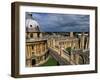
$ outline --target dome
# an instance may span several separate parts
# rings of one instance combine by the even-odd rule
[[[31,17],[30,19],[26,19],[26,25],[25,23],[26,29],[26,31],[31,32],[39,32],[39,25],[37,21],[32,19]]]

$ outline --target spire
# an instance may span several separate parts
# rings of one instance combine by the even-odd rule
[[[73,37],[73,32],[70,32],[70,37]]]

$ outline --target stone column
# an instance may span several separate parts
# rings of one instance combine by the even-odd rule
[[[34,54],[36,54],[36,44],[34,44]]]
[[[49,42],[50,45],[48,46],[51,47],[51,39]]]
[[[43,36],[41,31],[40,34],[40,38],[44,37]]]
[[[47,49],[47,44],[45,42],[45,53]]]
[[[40,54],[44,53],[42,51],[42,44],[40,44]]]
[[[26,59],[26,66],[29,66],[28,61],[28,48],[26,44],[26,51],[25,49],[26,53],[25,51],[26,55],[25,57],[26,57],[25,61]]]
[[[84,49],[85,40],[85,36],[83,31],[82,36],[82,49]]]
[[[78,34],[79,44],[79,48],[81,48],[81,34]]]
[[[87,49],[89,49],[89,37],[87,38],[88,40],[87,45]]]
[[[32,46],[30,44],[30,57],[32,57]]]
[[[37,43],[36,46],[36,56],[38,52],[37,51]]]
[[[29,39],[30,37],[30,33],[27,33],[28,37]]]
[[[79,36],[79,50],[81,47],[81,38]]]
[[[34,33],[34,38],[37,38],[37,33]]]
[[[28,44],[28,56],[30,59],[30,48]]]
[[[30,53],[30,46],[28,44],[28,66],[31,66],[31,62]]]
[[[72,39],[71,44],[71,49],[75,48],[74,47],[73,43],[74,45],[74,41]]]
[[[27,44],[25,48],[27,49],[25,49],[26,57],[27,59],[28,57],[28,47]]]
[[[37,44],[37,54],[39,54],[39,44]]]
[[[84,48],[88,49],[89,47],[88,48],[89,44],[89,38],[87,36],[86,41],[86,47]]]
[[[74,63],[74,54],[71,50],[70,60],[71,59],[70,61],[72,62],[69,63],[74,64],[73,61]]]
[[[79,54],[77,52],[75,55],[75,59],[77,60],[75,60],[76,64],[79,64]]]
[[[38,54],[41,54],[41,47],[39,43],[38,46]]]
[[[53,39],[53,48],[55,48],[55,39]]]

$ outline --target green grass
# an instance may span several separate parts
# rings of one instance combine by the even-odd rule
[[[57,61],[53,58],[52,59],[51,55],[47,62],[41,65],[42,66],[56,66],[57,65]]]

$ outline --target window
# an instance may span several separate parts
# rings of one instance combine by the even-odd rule
[[[37,33],[37,37],[39,38],[40,37],[40,33]]]
[[[33,38],[33,34],[31,32],[30,37]]]
[[[36,63],[36,60],[34,59],[32,59],[32,65],[33,67]]]
[[[34,45],[32,45],[32,49],[34,49]]]
[[[29,26],[32,27],[32,25]]]

